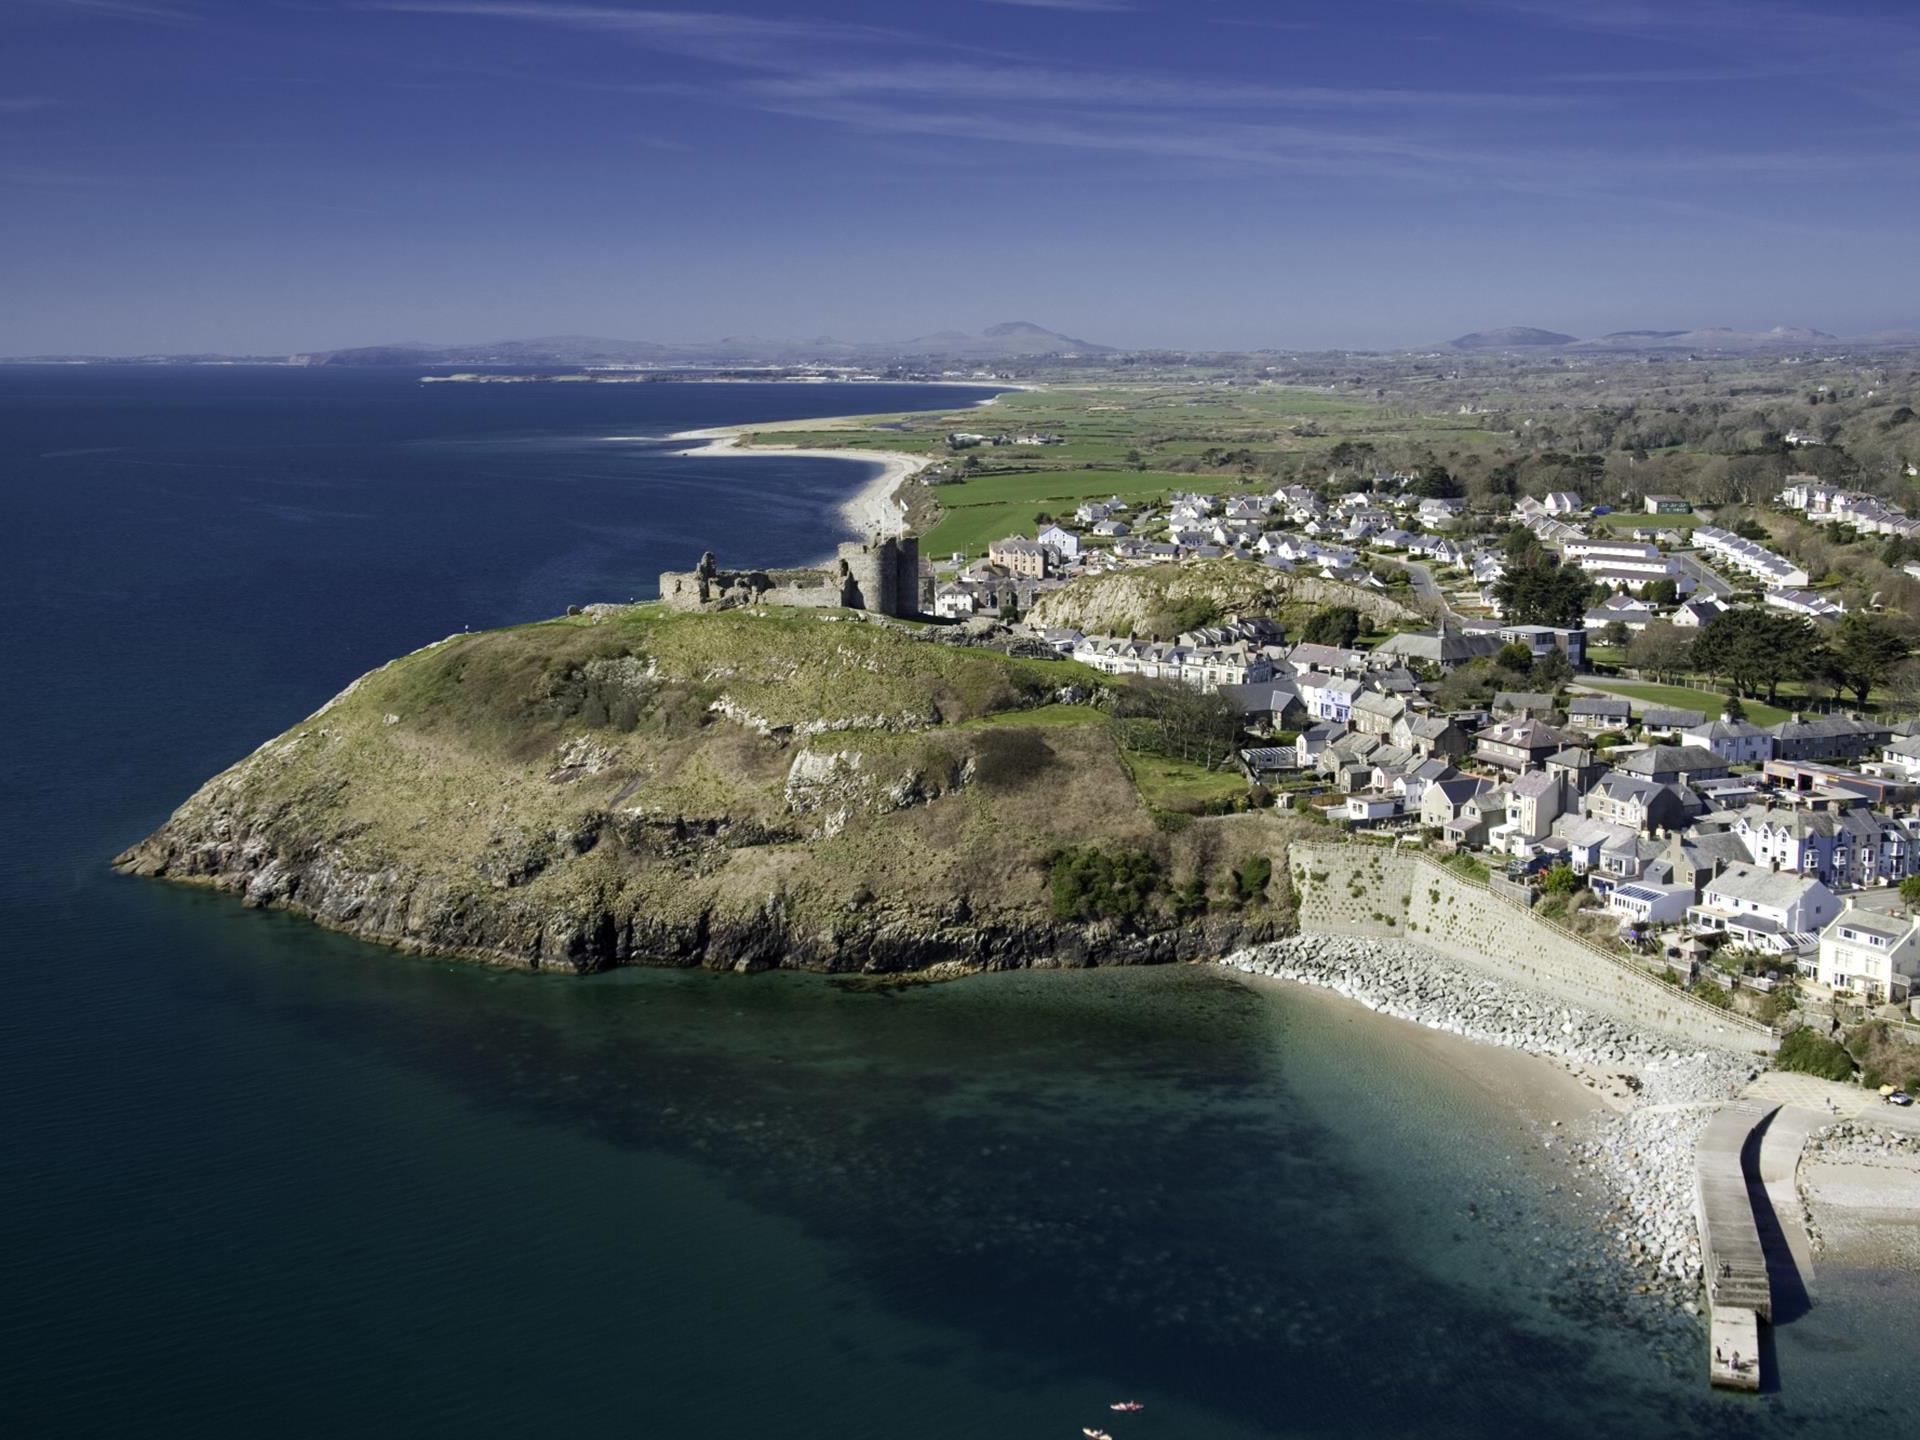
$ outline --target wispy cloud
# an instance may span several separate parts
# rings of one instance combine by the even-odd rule
[[[987,3],[1027,8],[1086,13],[1106,13],[1132,11],[1140,7],[1120,0],[983,0]]]
[[[158,0],[18,0],[28,7],[45,11],[165,23],[184,23],[201,19],[200,12],[183,6],[163,3]]]
[[[369,9],[503,20],[618,34],[642,49],[699,59],[722,72],[698,87],[700,99],[801,119],[897,143],[909,138],[1133,156],[1199,175],[1254,172],[1327,176],[1437,195],[1475,190],[1613,205],[1662,206],[1650,189],[1663,182],[1677,192],[1700,179],[1763,174],[1775,179],[1818,178],[1836,167],[1831,154],[1717,146],[1608,144],[1606,111],[1595,109],[1591,91],[1502,92],[1464,88],[1261,84],[1167,71],[1047,65],[885,26],[513,0],[369,0]],[[1598,26],[1662,25],[1662,13],[1628,0],[1597,0]],[[1514,117],[1558,108],[1586,113],[1588,142],[1569,144],[1564,127],[1523,124]],[[1914,171],[1914,155],[1886,148],[1848,152],[1842,168],[1878,164],[1894,174]],[[1460,0],[1464,3],[1532,15],[1545,0]],[[560,83],[591,88],[626,88],[570,72]],[[1668,196],[1694,214],[1708,203],[1695,193]],[[639,89],[659,83],[637,76]]]

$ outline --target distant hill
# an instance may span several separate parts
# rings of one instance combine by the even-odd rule
[[[1578,349],[1635,350],[1739,351],[1814,344],[1841,343],[1838,336],[1810,327],[1778,327],[1765,331],[1743,331],[1725,327],[1706,327],[1686,330],[1633,330],[1621,331],[1578,342]]]
[[[727,365],[823,363],[876,364],[908,359],[998,360],[1051,355],[1112,353],[1112,348],[1064,335],[1028,321],[1008,321],[974,332],[949,330],[898,341],[845,341],[830,337],[795,340],[733,335],[715,340],[677,343],[570,335],[452,345],[388,344],[309,353],[295,358],[314,365],[549,365],[648,364]]]
[[[1577,337],[1557,332],[1531,327],[1506,327],[1492,330],[1471,332],[1447,342],[1448,348],[1463,350],[1478,350],[1562,346],[1576,343]]]

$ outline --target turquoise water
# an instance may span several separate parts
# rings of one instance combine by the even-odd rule
[[[442,634],[635,591],[718,529],[770,564],[820,553],[848,468],[830,462],[673,460],[625,435],[830,409],[887,409],[960,400],[888,387],[424,387],[399,374],[0,370],[0,476],[7,487],[3,651],[11,688],[4,770],[6,997],[0,1012],[0,1420],[19,1435],[517,1435],[554,1430],[673,1436],[1065,1436],[1107,1422],[1116,1435],[1293,1436],[1898,1433],[1915,1419],[1859,1397],[1900,1357],[1883,1324],[1898,1286],[1817,1309],[1788,1394],[1755,1402],[1705,1394],[1693,1329],[1624,1296],[1586,1250],[1595,1207],[1553,1163],[1540,1131],[1431,1051],[1344,1007],[1191,969],[993,976],[954,985],[877,990],[809,976],[630,972],[571,982],[398,956],[215,896],[111,877],[103,862],[212,771],[300,716],[370,664]],[[1103,1409],[1121,1397],[1149,1403],[1135,1418]]]

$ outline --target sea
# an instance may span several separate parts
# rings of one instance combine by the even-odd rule
[[[813,975],[628,970],[585,979],[515,973],[389,952],[212,894],[114,876],[107,863],[206,779],[382,661],[446,635],[651,594],[656,574],[713,548],[725,563],[798,564],[829,551],[866,463],[792,457],[676,456],[667,435],[689,427],[974,404],[982,390],[871,384],[428,385],[404,368],[0,366],[0,673],[6,686],[0,782],[0,1427],[9,1436],[801,1437],[840,1440],[1331,1437],[1888,1435],[1920,1433],[1909,1377],[1915,1289],[1876,1273],[1821,1273],[1813,1310],[1777,1332],[1778,1390],[1753,1398],[1707,1392],[1698,1321],[1637,1295],[1600,1256],[1605,1200],[1561,1164],[1545,1123],[1389,1022],[1308,992],[1248,988],[1199,967],[1003,975],[882,989]]]

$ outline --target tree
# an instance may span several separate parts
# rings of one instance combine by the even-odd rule
[[[1741,694],[1763,693],[1769,704],[1776,700],[1781,681],[1807,675],[1818,642],[1809,624],[1794,617],[1756,609],[1738,609],[1717,617],[1702,628],[1692,647],[1693,665],[1710,674],[1727,678]]]
[[[1678,600],[1677,583],[1671,579],[1662,579],[1653,582],[1645,587],[1644,596],[1651,603],[1661,605],[1675,605]]]
[[[1883,682],[1908,655],[1908,644],[1884,621],[1875,616],[1855,613],[1846,616],[1835,633],[1829,648],[1833,670],[1843,688],[1851,692],[1860,705],[1865,706],[1872,690]]]
[[[1748,717],[1747,706],[1736,696],[1727,696],[1723,708],[1723,712],[1726,719],[1737,722],[1745,722]]]
[[[1555,649],[1543,655],[1532,663],[1530,681],[1538,690],[1550,694],[1556,693],[1573,678],[1574,672],[1571,663],[1561,651]]]
[[[1510,560],[1493,590],[1507,624],[1533,624],[1558,627],[1577,626],[1590,598],[1592,586],[1580,570],[1562,565],[1558,557],[1534,547],[1518,558]]]
[[[1899,887],[1899,892],[1902,902],[1911,910],[1920,909],[1920,875],[1911,875],[1901,880]]]
[[[1907,660],[1896,666],[1887,678],[1888,706],[1894,713],[1906,715],[1920,714],[1920,660]]]
[[[1600,632],[1600,638],[1603,644],[1613,648],[1624,649],[1631,639],[1631,633],[1625,623],[1618,619],[1607,623]]]
[[[1494,662],[1499,668],[1517,673],[1524,674],[1530,670],[1533,662],[1532,649],[1522,641],[1513,641],[1502,646],[1494,655]]]
[[[1423,498],[1446,499],[1460,498],[1464,491],[1460,483],[1443,465],[1431,463],[1425,466],[1409,488],[1410,492]]]
[[[1626,658],[1628,665],[1655,679],[1669,682],[1684,675],[1693,665],[1693,641],[1686,632],[1671,624],[1661,623],[1647,625],[1628,643]]]
[[[1119,691],[1115,710],[1129,747],[1215,768],[1232,756],[1239,733],[1239,713],[1218,693],[1206,693],[1176,681],[1136,678]]]
[[[1572,895],[1580,886],[1580,879],[1565,861],[1553,864],[1542,876],[1541,889],[1549,895],[1563,897]]]
[[[1317,611],[1308,621],[1302,632],[1302,640],[1308,643],[1351,649],[1362,632],[1362,620],[1357,608],[1350,606],[1332,606]]]

